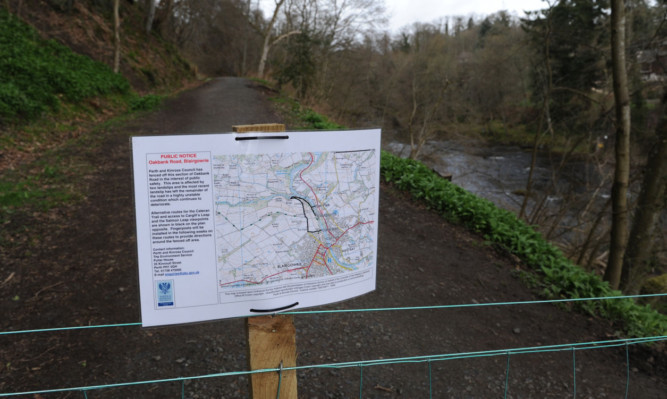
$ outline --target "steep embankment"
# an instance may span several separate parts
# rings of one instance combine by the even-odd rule
[[[20,16],[23,21],[35,27],[43,38],[55,40],[75,52],[112,67],[114,52],[114,38],[112,1],[81,0],[75,1],[51,0],[24,0]],[[133,2],[121,1],[120,14],[120,35],[121,51],[120,74],[127,79],[135,90],[141,93],[169,88],[181,87],[193,74],[192,66],[179,53],[174,45],[162,39],[157,32],[145,33],[145,15],[144,2]],[[13,7],[12,11],[15,15],[17,10]]]
[[[0,73],[4,78],[0,85],[0,118],[7,124],[11,122],[18,123],[36,120],[48,113],[57,113],[63,105],[76,104],[93,97],[109,95],[113,93],[126,94],[130,91],[129,83],[123,76],[113,73],[108,66],[91,58],[74,53],[68,47],[53,40],[46,40],[41,37],[38,31],[4,10],[0,9]]]
[[[25,0],[18,5],[13,4],[10,14],[3,4],[0,10],[0,93],[0,223],[5,227],[0,235],[0,242],[5,243],[11,226],[24,225],[26,220],[38,220],[55,207],[67,205],[85,196],[76,182],[85,170],[95,167],[82,148],[89,149],[99,144],[96,126],[128,111],[145,109],[160,103],[160,95],[140,96],[148,90],[161,94],[170,93],[194,77],[191,70],[170,44],[163,42],[157,35],[146,35],[142,29],[140,8],[133,6],[123,7],[121,74],[114,74],[109,65],[113,55],[113,34],[108,2],[81,1],[73,2]]]

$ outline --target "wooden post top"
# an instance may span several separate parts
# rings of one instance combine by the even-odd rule
[[[239,133],[254,132],[284,132],[286,128],[284,124],[274,123],[268,123],[264,124],[237,125],[232,126],[233,132]]]

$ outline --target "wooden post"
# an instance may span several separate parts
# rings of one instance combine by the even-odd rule
[[[260,316],[247,318],[247,330],[250,370],[296,367],[296,333],[292,316],[286,315],[278,315],[274,316]],[[252,399],[266,399],[270,398],[297,399],[297,378],[295,370],[279,372],[267,372],[251,374]]]
[[[249,359],[250,370],[270,369],[296,367],[296,333],[292,316],[281,315],[273,316],[260,316],[248,318],[246,322]],[[267,372],[251,374],[250,381],[252,399],[272,399],[276,398],[289,399],[297,399],[297,379],[295,370],[278,372]],[[240,133],[257,132],[285,132],[285,124],[269,123],[271,124],[237,125],[232,127],[234,132]]]

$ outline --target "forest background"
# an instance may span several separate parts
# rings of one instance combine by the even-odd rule
[[[344,126],[381,126],[387,137],[403,144],[405,156],[429,161],[428,142],[454,140],[472,148],[485,143],[517,144],[534,154],[525,188],[516,193],[524,199],[517,208],[518,216],[539,229],[546,238],[557,240],[566,255],[578,264],[605,277],[612,286],[633,294],[656,284],[652,291],[665,292],[665,150],[665,87],[667,55],[667,7],[664,1],[625,1],[623,39],[630,113],[629,156],[627,210],[615,213],[611,192],[617,161],[618,118],[615,113],[614,74],[612,59],[612,14],[609,1],[580,0],[544,1],[545,8],[522,19],[503,11],[487,16],[443,16],[433,21],[406,26],[396,35],[384,30],[386,15],[381,0],[275,0],[268,14],[249,0],[143,0],[139,1],[5,0],[4,7],[14,16],[37,26],[42,34],[115,69],[140,94],[177,87],[189,73],[199,76],[254,76]],[[9,81],[0,85],[0,112],[3,127],[15,127],[55,110],[60,102],[79,101],[60,94],[43,107],[35,105],[39,93],[27,93]],[[569,164],[584,159],[597,177],[586,181],[594,195],[582,196],[574,186],[560,183]],[[609,273],[608,262],[614,249],[611,239],[614,217],[621,213],[627,219],[622,238],[619,273]],[[537,158],[546,154],[552,167],[551,180],[538,191],[531,175]],[[564,198],[557,208],[550,206],[551,197]],[[81,27],[80,31],[63,28],[68,24]],[[293,107],[286,99],[279,106]],[[114,90],[126,91],[121,82]],[[154,46],[167,50],[155,53]]]

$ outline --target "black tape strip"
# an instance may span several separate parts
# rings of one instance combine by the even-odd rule
[[[274,140],[289,139],[289,135],[282,135],[278,136],[239,136],[234,139],[237,141],[258,140]]]
[[[271,309],[250,309],[250,312],[257,313],[273,313],[288,309],[298,305],[300,303],[298,302],[293,303],[293,304],[277,308]]]

